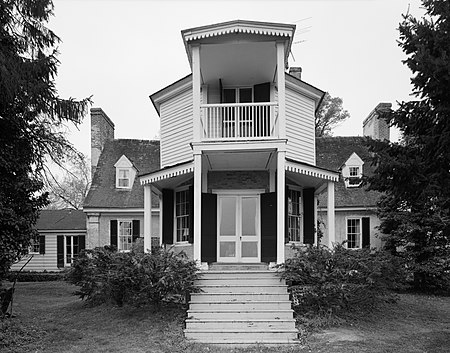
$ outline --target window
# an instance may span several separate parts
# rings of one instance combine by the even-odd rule
[[[289,188],[288,191],[288,226],[289,242],[301,242],[301,237],[302,231],[301,227],[302,223],[302,198],[301,191]]]
[[[40,254],[41,249],[40,246],[40,236],[38,235],[31,239],[29,249],[29,254]]]
[[[132,247],[133,238],[132,225],[132,221],[119,221],[118,224],[118,249],[121,251],[130,251]]]
[[[190,222],[189,215],[190,211],[189,198],[189,188],[184,190],[178,191],[175,194],[175,200],[176,230],[176,242],[183,242],[188,241],[189,235]]]
[[[122,188],[130,188],[130,173],[129,169],[119,169],[118,172],[118,176],[117,187]]]
[[[360,168],[356,166],[352,166],[348,168],[350,169],[349,170],[348,187],[356,187],[360,185],[361,183],[361,177]]]
[[[74,259],[78,256],[79,252],[79,237],[77,236],[65,236],[65,265],[70,265]]]
[[[347,248],[352,249],[356,249],[361,248],[361,219],[359,218],[351,218],[347,219]]]

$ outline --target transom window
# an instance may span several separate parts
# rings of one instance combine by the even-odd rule
[[[188,241],[189,235],[190,220],[189,217],[190,210],[189,197],[189,190],[188,189],[184,190],[178,191],[175,194],[175,204],[176,226],[176,242],[183,242]]]
[[[118,172],[118,182],[117,186],[120,188],[129,188],[130,186],[130,173],[129,169],[119,169]]]
[[[301,192],[302,191],[288,188],[288,225],[289,241],[294,242],[300,242],[301,240],[302,228],[301,230],[302,220],[302,197]]]
[[[132,234],[132,221],[119,221],[118,224],[118,249],[122,251],[130,251],[132,248],[132,241],[133,243]]]
[[[361,248],[361,219],[357,218],[349,218],[351,219],[347,219],[347,248]]]

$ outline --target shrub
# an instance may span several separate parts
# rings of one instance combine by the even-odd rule
[[[296,313],[306,317],[318,316],[323,317],[335,317],[354,310],[361,310],[366,311],[372,309],[381,298],[390,294],[390,290],[397,288],[404,282],[401,267],[392,256],[385,252],[366,249],[360,250],[350,250],[341,245],[337,245],[331,250],[325,247],[309,247],[305,249],[298,249],[296,255],[279,268],[280,274],[287,281]]]
[[[126,303],[134,305],[151,304],[159,305],[164,301],[181,302],[185,297],[186,293],[195,291],[194,281],[197,277],[197,269],[195,261],[188,260],[170,251],[159,249],[151,254],[129,252],[127,253],[117,252],[113,249],[106,247],[83,251],[74,262],[66,277],[69,282],[80,287],[76,294],[82,298],[93,303],[98,303],[110,301],[117,305],[121,306]]]

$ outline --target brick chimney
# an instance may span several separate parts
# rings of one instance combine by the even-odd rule
[[[91,111],[91,172],[92,177],[94,176],[100,155],[103,149],[105,142],[114,139],[114,131],[115,127],[114,124],[106,114],[101,108],[91,108],[90,113]]]
[[[366,136],[381,140],[390,140],[389,124],[383,119],[379,117],[384,112],[391,110],[392,104],[390,103],[379,103],[372,111],[368,116],[363,122],[363,135]]]
[[[289,74],[301,80],[302,68],[300,67],[290,67],[289,70]]]

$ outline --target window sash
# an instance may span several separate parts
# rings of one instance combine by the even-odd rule
[[[40,242],[39,235],[37,236],[32,238],[30,242],[29,250],[29,254],[40,254]]]
[[[121,187],[129,187],[130,185],[130,173],[128,169],[119,169],[118,174],[118,186]]]
[[[131,251],[132,249],[132,240],[133,242],[132,236],[133,232],[132,231],[132,221],[119,221],[118,224],[118,249],[121,251]]]
[[[347,219],[347,248],[361,248],[361,219],[357,218],[350,218],[352,219]]]
[[[189,194],[189,190],[188,189],[175,192],[175,224],[176,242],[184,242],[188,241],[189,237],[190,220],[189,213],[190,215]]]
[[[294,242],[301,242],[302,228],[302,195],[300,190],[290,189],[289,187],[288,192],[288,227],[289,241]]]

